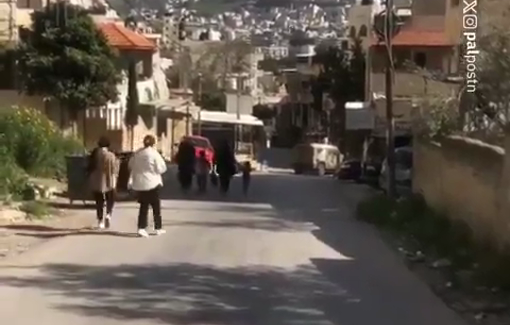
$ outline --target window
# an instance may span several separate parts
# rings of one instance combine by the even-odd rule
[[[368,29],[366,25],[362,25],[359,32],[359,36],[362,37],[367,37],[368,35]]]
[[[183,141],[189,141],[194,147],[203,148],[212,148],[211,143],[207,139],[199,137],[191,136],[187,136],[183,138]]]
[[[426,58],[426,54],[422,52],[419,52],[414,54],[414,62],[417,66],[421,68],[425,68],[427,62]]]
[[[413,157],[412,152],[405,150],[396,150],[395,153],[395,157],[396,165],[404,169],[411,169],[413,165]]]
[[[401,68],[405,68],[406,64],[408,65],[410,62],[412,58],[411,51],[408,49],[403,48],[399,48],[394,50],[394,60],[395,68],[399,69]]]
[[[42,7],[42,1],[40,0],[17,0],[17,8],[24,9],[41,9]]]
[[[300,56],[296,58],[296,62],[299,64],[309,64],[311,60],[311,57],[305,56]]]

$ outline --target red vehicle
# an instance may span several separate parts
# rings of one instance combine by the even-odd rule
[[[201,152],[205,152],[205,155],[208,162],[212,165],[214,160],[214,150],[208,138],[200,136],[194,136],[196,135],[192,136],[187,136],[183,137],[181,141],[189,141],[195,148],[195,154],[197,158],[199,157]]]

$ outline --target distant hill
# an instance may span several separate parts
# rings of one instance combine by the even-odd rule
[[[111,8],[115,10],[121,17],[125,18],[130,14],[132,10],[137,9],[147,9],[156,10],[162,13],[165,11],[165,7],[166,1],[164,0],[106,0]]]
[[[210,16],[237,9],[248,4],[247,0],[202,0],[190,4],[188,3],[184,5],[189,9],[196,10],[201,16]],[[148,9],[155,10],[161,13],[164,13],[166,9],[166,0],[107,0],[108,3],[121,17],[125,17],[129,15],[133,9]]]

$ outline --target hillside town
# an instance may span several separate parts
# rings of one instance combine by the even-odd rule
[[[139,324],[278,324],[510,325],[510,245],[508,225],[510,168],[508,121],[510,60],[510,36],[506,27],[510,3],[500,0],[379,0],[66,0],[1,0],[0,5],[0,302],[0,324],[51,325],[98,323],[112,325],[133,321]]]

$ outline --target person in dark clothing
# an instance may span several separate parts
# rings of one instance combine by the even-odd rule
[[[249,161],[245,161],[243,165],[242,173],[243,193],[245,195],[247,195],[250,186],[251,178],[252,167],[250,162]]]
[[[236,162],[234,154],[226,140],[218,149],[215,156],[216,162],[216,170],[219,177],[220,191],[225,194],[228,193],[230,185],[231,179],[236,172]]]
[[[198,157],[196,166],[195,170],[195,174],[198,187],[198,190],[200,194],[204,194],[206,192],[207,188],[207,183],[211,168],[209,161],[207,159],[204,151],[202,151],[201,153],[200,151],[200,156]]]
[[[192,184],[195,165],[196,164],[195,149],[193,145],[188,141],[182,141],[179,146],[176,158],[178,166],[178,176],[179,182],[183,191],[187,192],[191,188]]]

